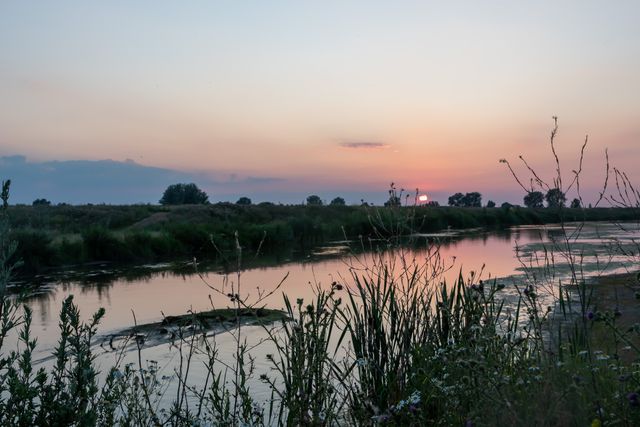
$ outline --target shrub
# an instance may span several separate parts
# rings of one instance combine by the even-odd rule
[[[208,197],[206,193],[198,188],[193,182],[189,184],[175,184],[168,186],[159,202],[162,205],[198,204],[208,204]]]
[[[131,259],[131,253],[126,245],[111,232],[101,227],[92,227],[82,234],[83,243],[88,258],[92,260],[115,261],[125,261]]]

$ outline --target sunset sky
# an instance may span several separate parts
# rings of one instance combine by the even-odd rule
[[[419,188],[442,203],[453,192],[481,191],[485,200],[521,202],[522,194],[499,158],[514,160],[522,153],[547,178],[552,172],[548,138],[554,114],[559,117],[558,150],[567,176],[575,169],[585,134],[589,134],[583,185],[588,200],[604,180],[604,150],[608,147],[611,163],[640,180],[637,170],[640,142],[640,1],[436,1],[194,1],[184,2],[140,1],[4,1],[0,2],[0,156],[26,155],[26,161],[53,170],[68,160],[110,160],[174,171],[174,177],[194,177],[215,202],[248,195],[254,199],[295,203],[314,192],[327,199],[342,194],[350,204],[364,198],[380,204],[391,181],[404,188]],[[16,200],[45,197],[60,201],[90,201],[41,184],[26,186],[31,174],[14,184]],[[159,193],[127,193],[119,183],[120,200],[103,187],[95,193],[93,202],[158,201]],[[15,171],[0,159],[0,178]]]

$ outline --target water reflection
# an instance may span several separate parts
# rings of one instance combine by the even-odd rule
[[[107,265],[99,265],[37,277],[30,281],[33,291],[24,301],[33,309],[33,331],[39,342],[38,351],[46,351],[52,347],[57,337],[57,316],[64,298],[72,294],[84,317],[88,318],[102,306],[107,310],[100,329],[103,334],[133,325],[133,312],[140,323],[159,321],[163,315],[180,315],[190,310],[203,310],[228,307],[229,302],[224,292],[240,285],[243,296],[257,297],[258,293],[270,291],[288,275],[281,288],[263,303],[273,308],[282,308],[282,292],[292,299],[313,297],[313,284],[327,285],[334,281],[348,281],[352,273],[366,272],[367,263],[372,263],[371,254],[385,254],[389,257],[393,254],[383,241],[369,241],[339,242],[318,248],[309,253],[288,253],[272,257],[244,257],[248,261],[240,276],[228,275],[230,260],[227,265],[213,264],[200,264],[197,268],[201,275],[196,274],[195,264],[189,262],[141,266],[133,268],[111,268]],[[452,283],[461,274],[483,271],[483,278],[508,278],[513,281],[522,279],[523,268],[526,274],[548,275],[550,282],[556,279],[556,275],[564,274],[561,259],[556,260],[556,270],[546,273],[543,256],[547,244],[565,236],[561,228],[554,226],[528,226],[488,232],[480,230],[471,232],[424,235],[414,236],[403,248],[404,254],[418,262],[435,261],[431,258],[436,251],[441,274],[431,282],[445,281]],[[621,232],[618,227],[593,224],[581,229],[574,225],[568,226],[569,230],[580,230],[580,240],[574,242],[588,262],[587,269],[602,262],[606,254],[615,253],[602,239],[619,236],[625,238],[615,242],[620,253],[638,253],[636,239],[640,233]],[[611,266],[620,266],[625,260],[614,258],[607,260]],[[216,293],[206,284],[221,291]],[[520,257],[513,251],[516,246]]]

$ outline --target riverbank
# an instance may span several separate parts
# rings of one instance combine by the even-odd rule
[[[517,207],[492,208],[422,207],[405,207],[389,208],[362,206],[288,206],[265,203],[246,206],[227,203],[213,205],[167,206],[138,205],[124,206],[13,206],[8,211],[12,239],[19,243],[15,258],[22,260],[21,274],[32,274],[56,267],[96,262],[134,264],[193,259],[208,260],[223,259],[236,251],[236,240],[246,253],[276,256],[304,250],[335,239],[374,239],[413,233],[429,233],[446,229],[493,228],[575,221],[624,221],[640,218],[640,210],[615,208],[575,209],[533,209]]]

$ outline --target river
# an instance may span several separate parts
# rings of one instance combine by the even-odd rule
[[[164,316],[185,314],[188,310],[199,311],[232,306],[226,293],[236,293],[240,283],[240,295],[249,302],[267,294],[260,304],[272,308],[283,308],[283,292],[293,301],[300,298],[310,301],[317,286],[328,287],[334,281],[349,286],[353,274],[364,274],[379,254],[361,249],[369,245],[361,242],[333,242],[297,259],[286,260],[276,265],[242,269],[240,273],[226,273],[201,266],[202,272],[198,275],[190,265],[177,272],[167,269],[166,265],[144,266],[122,270],[104,265],[98,265],[84,271],[69,271],[28,279],[29,283],[37,283],[37,290],[26,297],[25,302],[33,311],[32,333],[39,341],[34,357],[41,365],[51,364],[50,354],[58,338],[58,314],[64,299],[72,294],[85,320],[101,307],[107,311],[100,325],[96,343],[97,360],[103,372],[118,361],[119,354],[104,344],[112,333],[134,325],[134,314],[138,324],[160,321]],[[428,261],[438,274],[431,287],[442,281],[454,282],[460,272],[467,278],[474,272],[476,280],[497,279],[505,284],[507,295],[516,296],[515,286],[535,276],[537,281],[549,284],[550,294],[555,283],[567,278],[569,270],[564,245],[570,241],[574,256],[579,256],[585,273],[589,275],[606,274],[622,271],[629,265],[629,256],[637,255],[638,224],[587,223],[579,224],[516,227],[500,231],[449,231],[433,235],[415,236],[418,243],[401,250],[404,257],[422,263]],[[143,348],[143,360],[157,360],[161,375],[172,376],[178,358],[175,350],[165,344]],[[222,333],[215,337],[221,360],[232,361],[235,342],[230,333]],[[250,345],[263,339],[266,334],[258,327],[243,327],[243,333]],[[256,371],[268,370],[268,364],[264,357],[256,357]],[[124,353],[124,363],[136,361],[136,351]],[[386,260],[397,259],[398,251],[382,251]],[[550,269],[546,261],[554,247],[554,268]],[[15,336],[2,351],[16,348]],[[191,375],[196,379],[201,372],[195,367]],[[263,388],[258,392],[268,398],[267,390]],[[255,354],[263,355],[269,352],[268,348]],[[243,254],[243,259],[250,259],[252,254]],[[281,283],[280,288],[270,294]]]

